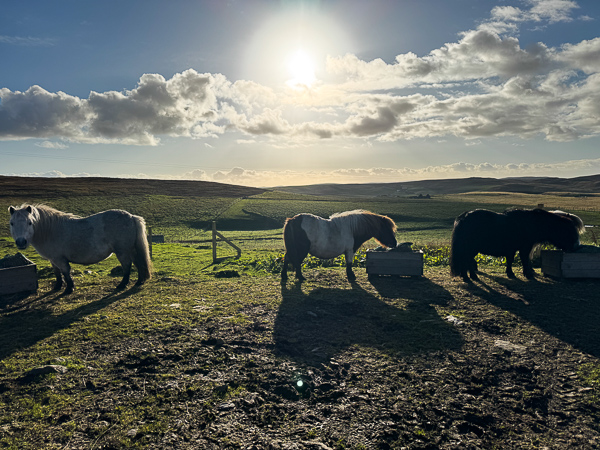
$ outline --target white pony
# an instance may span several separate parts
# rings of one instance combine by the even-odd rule
[[[356,252],[362,244],[371,238],[375,238],[381,245],[391,248],[398,246],[395,236],[396,226],[392,218],[363,210],[354,210],[332,215],[328,220],[311,214],[299,214],[291,218],[286,219],[283,232],[286,251],[282,271],[282,280],[287,280],[287,265],[291,262],[296,272],[296,279],[305,280],[301,270],[302,261],[309,254],[322,259],[331,259],[344,253],[346,261],[346,273],[349,281],[354,281],[356,277],[352,270],[352,263]]]
[[[84,218],[71,214],[62,212],[45,205],[23,205],[18,208],[10,206],[10,231],[18,249],[26,249],[30,243],[40,255],[51,262],[56,278],[54,290],[59,290],[62,286],[62,276],[66,283],[65,295],[73,292],[74,285],[70,272],[70,263],[89,265],[106,259],[114,252],[123,268],[123,279],[116,289],[124,289],[129,281],[132,262],[137,267],[138,275],[137,286],[151,278],[151,263],[144,219],[121,210],[109,210]]]

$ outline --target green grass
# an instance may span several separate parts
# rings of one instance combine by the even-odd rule
[[[324,216],[340,211],[362,208],[393,217],[399,226],[398,240],[414,242],[414,247],[423,251],[427,274],[447,278],[449,236],[454,218],[463,211],[480,206],[500,211],[506,206],[481,196],[481,202],[449,198],[428,200],[391,199],[379,200],[326,199],[273,192],[243,199],[219,198],[180,198],[165,196],[55,196],[42,200],[57,208],[83,215],[111,208],[125,209],[145,217],[154,234],[164,234],[168,243],[153,245],[154,278],[140,290],[130,289],[123,293],[113,292],[120,279],[110,274],[118,264],[115,256],[89,267],[74,266],[75,294],[65,297],[50,292],[53,281],[50,265],[31,248],[22,253],[35,263],[41,276],[39,292],[6,308],[0,318],[0,448],[63,448],[80,434],[91,436],[96,447],[141,448],[156,442],[186,412],[181,406],[195,400],[194,411],[210,424],[215,404],[242,397],[252,388],[249,380],[223,387],[214,382],[198,382],[182,376],[177,360],[158,374],[120,376],[124,367],[140,367],[160,354],[181,355],[194,363],[193,369],[207,374],[216,366],[224,370],[231,356],[226,352],[203,353],[202,341],[212,339],[211,330],[226,328],[238,332],[241,338],[262,323],[249,315],[249,309],[260,309],[266,317],[279,317],[274,329],[261,333],[262,344],[272,345],[275,333],[284,331],[289,345],[319,347],[328,358],[348,348],[357,354],[368,349],[386,359],[421,352],[435,354],[454,342],[453,328],[437,316],[449,314],[462,317],[459,311],[419,303],[425,291],[434,299],[446,299],[465,290],[429,281],[426,276],[397,290],[383,286],[379,292],[368,287],[349,296],[350,289],[345,281],[343,256],[327,261],[307,257],[304,270],[318,269],[304,285],[284,289],[279,282],[283,252],[281,226],[286,218],[305,211]],[[210,225],[216,219],[219,230],[244,250],[241,256],[213,264]],[[30,369],[47,364],[62,364],[70,370],[62,376],[48,375],[25,384],[19,381]],[[589,401],[598,404],[598,364],[587,364],[578,371],[583,384],[592,388]],[[17,252],[12,239],[8,237],[8,212],[2,207],[0,217],[0,257]],[[313,346],[299,331],[317,328],[306,310],[317,313],[326,326],[314,330],[323,335],[323,342]],[[158,377],[162,386],[177,380],[182,389],[144,390],[145,378]],[[480,256],[479,263],[501,274],[501,259]],[[365,250],[378,245],[372,240],[354,257],[357,268],[365,266]],[[585,211],[580,214],[588,223],[600,223],[599,213]],[[225,243],[219,243],[219,257],[236,254]],[[340,315],[349,325],[341,331],[334,327]],[[305,431],[309,438],[317,437],[319,432],[314,427]],[[353,340],[353,329],[361,329],[360,341]],[[10,198],[5,204],[20,204],[24,199]],[[250,367],[256,363],[235,355]],[[350,447],[340,438],[337,447]],[[88,413],[91,404],[100,412]],[[110,403],[111,396],[119,397],[119,402]],[[239,277],[219,278],[237,273]]]
[[[0,437],[0,447],[20,449],[33,448],[54,448],[44,443],[47,427],[57,428],[62,416],[72,417],[75,411],[84,411],[93,398],[93,390],[82,388],[87,383],[118,391],[129,388],[126,381],[114,377],[113,361],[90,358],[98,349],[113,348],[116,355],[121,354],[125,364],[129,360],[138,361],[151,357],[156,351],[156,343],[148,344],[148,338],[163,334],[169,336],[174,329],[192,329],[202,322],[224,318],[231,327],[245,325],[244,304],[223,299],[223,295],[237,293],[241,299],[247,291],[244,287],[223,289],[223,282],[212,276],[213,272],[227,266],[212,266],[212,252],[190,245],[167,244],[154,246],[155,277],[142,291],[113,294],[118,278],[110,277],[109,272],[117,263],[114,257],[92,266],[75,276],[76,293],[63,299],[54,294],[49,302],[43,300],[51,288],[51,279],[41,279],[35,308],[16,311],[0,317],[0,339],[3,343],[0,353],[0,423],[0,429],[9,424],[26,426],[28,430],[13,439],[8,436]],[[141,402],[134,398],[108,411],[101,422],[111,423],[86,432],[102,440],[103,432],[118,436],[116,446],[128,448],[143,448],[153,435],[164,433],[171,418],[161,412],[169,402],[182,401],[170,391],[149,393]],[[14,381],[33,368],[47,364],[64,364],[70,371],[61,377],[60,387],[55,387],[56,375],[49,375],[20,387]],[[61,434],[52,438],[54,442],[68,442],[77,424],[60,424]],[[215,389],[211,384],[192,388],[197,395],[207,395]],[[25,254],[43,267],[47,265],[28,249]],[[128,437],[127,432],[135,428],[143,438]],[[223,399],[242,394],[239,389],[227,393]],[[8,392],[3,392],[2,387],[12,386]]]
[[[592,390],[592,394],[590,398],[590,404],[600,404],[600,363],[590,363],[582,366],[579,370],[578,374],[583,383],[588,386]]]
[[[256,237],[256,232],[270,230],[272,235],[281,229],[286,218],[302,212],[308,212],[325,217],[337,212],[355,209],[365,209],[390,216],[398,224],[398,237],[403,241],[411,241],[421,245],[449,243],[453,220],[464,211],[479,208],[501,211],[509,207],[534,207],[539,202],[579,214],[586,223],[600,225],[600,212],[587,210],[589,203],[580,198],[573,199],[571,209],[567,198],[557,197],[562,203],[552,203],[554,198],[535,196],[530,198],[519,195],[512,196],[480,195],[476,197],[456,195],[424,200],[402,198],[368,199],[326,198],[269,191],[261,195],[238,199],[228,198],[187,197],[183,198],[160,195],[134,196],[76,196],[60,195],[38,200],[64,211],[72,212],[83,216],[111,208],[122,209],[143,216],[154,234],[164,234],[167,241],[210,240],[211,221],[216,221],[219,230],[240,233],[246,232],[248,237]],[[8,236],[8,211],[4,207],[0,211],[0,236]],[[20,204],[25,199],[5,199],[6,206]]]

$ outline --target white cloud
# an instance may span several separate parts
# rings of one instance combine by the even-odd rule
[[[505,177],[532,176],[547,176],[572,177],[582,172],[595,173],[600,169],[600,158],[594,159],[576,160],[557,163],[535,163],[527,164],[519,163],[497,164],[486,162],[476,164],[461,162],[447,165],[431,166],[420,168],[391,168],[379,167],[367,169],[361,168],[332,170],[328,171],[297,171],[293,170],[273,171],[248,170],[240,167],[209,173],[199,170],[203,177],[198,177],[189,172],[178,177],[164,177],[172,178],[211,181],[260,187],[292,185],[305,185],[319,183],[368,183],[395,182],[428,179],[457,178],[477,176],[498,178]]]
[[[47,38],[40,38],[28,36],[29,37],[0,35],[0,44],[5,44],[21,46],[38,46],[47,47],[55,45],[55,40]]]
[[[11,176],[33,177],[52,178],[62,178],[75,177],[79,178],[86,177],[97,177],[101,175],[95,174],[90,174],[85,172],[81,173],[77,173],[68,175],[58,170],[51,170],[46,172],[40,172],[18,173],[8,173],[4,175]]]
[[[472,80],[506,79],[516,75],[535,75],[547,70],[552,63],[553,53],[543,44],[534,45],[526,50],[520,48],[518,39],[510,36],[502,36],[497,32],[486,29],[466,31],[457,43],[449,43],[421,58],[412,53],[398,55],[394,64],[387,64],[379,59],[368,62],[363,61],[352,55],[328,59],[327,68],[334,75],[343,77],[345,89],[364,91],[379,89],[395,89],[419,86],[435,83],[465,82]]]
[[[33,86],[24,92],[17,91],[13,92],[6,88],[0,88],[0,139],[41,138],[60,137],[66,139],[76,139],[81,136],[81,129],[88,123],[89,117],[85,101],[73,96],[68,95],[63,92],[51,93],[38,86]]]
[[[160,135],[185,136],[205,136],[219,133],[221,129],[213,123],[219,118],[217,110],[217,91],[226,81],[222,75],[200,74],[191,69],[182,73],[176,74],[169,80],[157,74],[146,74],[142,76],[136,88],[122,93],[113,91],[104,93],[92,92],[87,102],[91,116],[89,123],[89,134],[100,139],[116,140],[120,142],[150,145],[157,145]]]
[[[47,141],[44,141],[34,144],[39,147],[53,149],[67,149],[68,145],[65,144],[60,142]]]
[[[589,74],[600,72],[600,38],[596,38],[591,40],[585,40],[577,44],[567,44],[563,45],[562,50],[555,58],[559,61],[565,63],[566,66],[576,70],[580,70]]]
[[[573,19],[572,14],[573,10],[580,8],[575,1],[569,0],[526,0],[525,4],[531,5],[530,9],[523,9],[512,6],[497,6],[492,9],[490,23],[503,23],[508,24],[512,22],[547,22],[551,24],[559,22],[571,22]],[[585,17],[581,20],[588,20]]]
[[[363,168],[351,168],[331,170],[251,170],[240,167],[235,167],[231,169],[208,172],[202,169],[196,169],[177,175],[165,175],[151,176],[144,173],[130,174],[124,173],[119,177],[127,178],[207,181],[259,187],[268,187],[294,185],[305,185],[321,183],[374,183],[397,182],[430,179],[461,178],[478,176],[495,178],[533,176],[548,176],[568,178],[585,174],[594,174],[600,172],[600,158],[594,159],[573,160],[554,163],[513,163],[499,164],[486,162],[476,163],[457,162],[452,164],[414,168],[395,168],[385,167]],[[101,176],[97,174],[81,173],[67,175],[57,169],[41,173],[9,173],[5,175],[35,177],[78,177]]]
[[[184,173],[180,178],[189,180],[202,181],[209,181],[209,178],[206,172],[203,170],[197,169],[192,170],[192,171]],[[148,178],[147,176],[143,176],[142,178]]]
[[[550,23],[561,22],[568,22],[572,20],[571,13],[573,9],[577,9],[578,7],[577,2],[570,0],[529,0],[529,3],[533,5],[529,13],[531,20],[542,21],[547,19]]]
[[[525,23],[540,26],[571,21],[578,4],[569,0],[526,0],[520,6],[496,6],[488,18],[475,29],[463,32],[456,42],[447,43],[422,57],[410,52],[398,55],[390,65],[381,59],[365,61],[352,54],[327,58],[328,79],[302,91],[283,89],[278,91],[248,80],[230,81],[220,74],[200,73],[191,69],[166,78],[158,74],[143,74],[133,90],[92,92],[86,100],[62,92],[51,93],[35,85],[23,92],[0,88],[0,139],[62,139],[69,142],[159,145],[163,136],[217,139],[226,133],[234,133],[238,143],[265,142],[277,148],[285,148],[318,139],[349,139],[395,141],[419,138],[458,136],[468,140],[511,135],[527,140],[539,136],[551,141],[568,141],[600,134],[599,96],[600,38],[550,48],[541,42],[522,49],[515,32]]]
[[[495,178],[527,176],[549,176],[570,177],[577,176],[582,173],[596,174],[600,168],[600,158],[594,159],[575,160],[556,163],[517,163],[497,164],[486,162],[476,164],[461,162],[452,164],[417,168],[395,168],[377,167],[368,169],[358,168],[312,171],[285,170],[279,171],[252,170],[236,167],[229,170],[222,170],[211,173],[200,170],[185,173],[180,176],[166,176],[160,178],[169,178],[211,181],[233,184],[261,187],[292,185],[305,185],[319,183],[371,183],[394,182],[429,179],[457,178],[478,176]]]
[[[260,114],[254,116],[249,119],[242,115],[237,115],[237,118],[234,122],[237,128],[251,135],[282,135],[289,131],[291,127],[287,121],[282,116],[282,112],[279,110],[274,110],[266,107]]]

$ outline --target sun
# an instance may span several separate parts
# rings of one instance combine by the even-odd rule
[[[301,49],[298,49],[288,58],[287,67],[292,78],[286,82],[290,87],[309,87],[316,81],[315,68],[314,62],[310,55]]]

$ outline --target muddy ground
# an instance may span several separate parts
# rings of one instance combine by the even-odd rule
[[[64,374],[34,378],[5,376],[0,386],[2,395],[17,391],[30,395],[49,390],[71,395],[75,400],[44,420],[43,431],[26,438],[33,448],[99,448],[202,449],[241,448],[252,449],[447,449],[600,448],[600,389],[593,375],[600,355],[598,281],[562,281],[540,278],[536,281],[509,280],[498,270],[486,272],[474,286],[449,278],[446,269],[432,269],[423,278],[380,278],[369,282],[363,272],[354,285],[345,282],[342,270],[308,271],[308,283],[281,285],[275,275],[258,284],[246,277],[222,280],[220,303],[252,298],[240,306],[236,317],[196,314],[219,306],[200,295],[170,306],[191,314],[166,330],[104,344],[82,335],[80,351],[88,363],[84,368]],[[26,436],[25,421],[0,424],[4,436]],[[52,298],[25,299],[11,306],[11,315]],[[166,288],[185,280],[158,279],[152,282]],[[126,408],[136,417],[128,422],[122,416]]]

